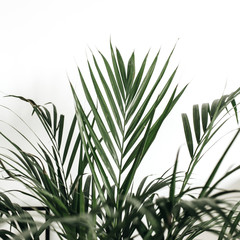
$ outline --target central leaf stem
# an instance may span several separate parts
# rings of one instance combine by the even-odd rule
[[[126,102],[124,105],[123,126],[122,139],[121,145],[120,154],[120,156],[119,173],[117,187],[116,206],[116,209],[117,213],[122,213],[119,210],[120,205],[119,207],[121,192],[121,179],[122,173],[123,157],[124,149],[125,137],[126,113]],[[122,216],[120,214],[118,218],[117,223],[118,225],[118,221],[121,221]]]

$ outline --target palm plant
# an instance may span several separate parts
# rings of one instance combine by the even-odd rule
[[[9,176],[21,182],[33,192],[32,197],[36,198],[44,205],[48,206],[55,217],[60,218],[93,211],[97,212],[99,204],[104,207],[104,215],[101,207],[101,221],[108,223],[110,218],[117,213],[117,217],[108,226],[108,230],[104,230],[106,234],[121,223],[128,193],[132,185],[134,175],[141,161],[154,139],[161,125],[181,96],[185,88],[177,94],[177,87],[174,88],[162,113],[151,126],[155,110],[169,90],[177,69],[173,72],[168,80],[163,86],[159,94],[150,108],[146,111],[152,96],[163,77],[168,66],[172,53],[167,60],[149,93],[143,98],[145,91],[148,86],[156,65],[159,53],[155,57],[144,77],[143,76],[148,56],[147,54],[135,79],[135,59],[134,52],[130,57],[126,71],[121,55],[118,49],[116,56],[111,45],[113,70],[103,54],[102,56],[112,88],[111,90],[102,73],[94,56],[93,61],[106,94],[105,97],[101,92],[89,63],[90,73],[105,120],[102,120],[87,89],[83,76],[79,70],[80,77],[88,100],[91,107],[91,112],[86,114],[83,110],[73,88],[72,88],[78,111],[76,115],[79,123],[84,122],[84,129],[80,126],[80,131],[75,134],[76,129],[76,116],[73,120],[64,147],[63,140],[64,115],[58,116],[55,105],[51,114],[47,107],[37,105],[33,100],[17,97],[30,103],[42,124],[51,142],[50,147],[45,145],[40,138],[36,147],[21,133],[22,137],[33,147],[35,153],[29,153],[25,151],[5,135],[1,134],[16,150],[10,150],[11,156],[2,153],[1,164]],[[68,239],[77,239],[84,232],[84,227],[74,227],[63,222],[62,227],[62,233]],[[73,164],[78,164],[78,170],[73,178],[71,172]],[[85,177],[85,169],[87,165],[91,169],[91,176]],[[98,216],[96,212],[92,222],[96,222]],[[95,125],[101,133],[96,136]],[[118,234],[120,239],[125,233]],[[118,174],[113,170],[117,166]],[[101,176],[101,182],[97,179]],[[70,152],[70,145],[73,147]]]
[[[237,117],[237,105],[235,101],[240,89],[213,102],[212,106],[203,103],[201,115],[198,106],[194,104],[193,113],[194,127],[192,131],[187,114],[182,115],[185,134],[191,159],[189,166],[184,176],[178,170],[179,153],[178,153],[172,173],[167,172],[160,177],[151,181],[146,177],[141,181],[136,191],[133,191],[133,179],[143,159],[154,140],[162,124],[184,92],[186,86],[177,93],[177,86],[171,88],[177,68],[168,77],[168,68],[174,49],[158,74],[155,81],[151,83],[152,77],[156,67],[159,56],[159,52],[146,70],[148,52],[137,72],[135,68],[135,54],[133,53],[125,65],[119,49],[114,49],[110,43],[111,63],[100,53],[106,73],[101,69],[96,57],[92,54],[92,64],[88,61],[89,74],[99,103],[94,105],[94,100],[88,89],[89,84],[78,67],[78,71],[85,96],[89,105],[89,110],[85,111],[75,89],[71,86],[75,103],[76,113],[66,134],[64,115],[58,114],[56,106],[52,104],[42,106],[37,104],[32,100],[19,96],[14,96],[30,104],[48,137],[47,144],[33,132],[37,140],[37,144],[33,144],[22,132],[11,126],[32,149],[31,153],[25,150],[1,131],[1,136],[12,146],[7,153],[0,153],[0,164],[9,177],[21,182],[30,192],[16,190],[38,200],[42,205],[50,208],[50,214],[46,215],[47,221],[39,230],[30,227],[29,232],[38,234],[54,222],[59,223],[59,228],[54,228],[60,239],[114,239],[118,240],[133,239],[138,235],[143,239],[193,239],[204,231],[212,231],[219,234],[224,239],[229,230],[233,237],[239,236],[236,227],[239,221],[239,217],[236,213],[237,205],[228,211],[229,205],[218,197],[230,191],[222,191],[212,194],[218,184],[232,173],[238,170],[239,166],[228,172],[213,184],[213,180],[226,154],[238,135],[238,131],[211,174],[205,185],[198,187],[191,187],[189,183],[192,174],[210,141],[229,118],[225,117],[222,121],[218,122],[225,108],[231,106]],[[169,188],[169,196],[160,196],[162,188]],[[192,136],[193,130],[197,140],[195,145]],[[198,195],[194,194],[197,189],[201,190]],[[11,223],[17,219],[9,218]],[[22,236],[26,233],[24,229]],[[202,120],[201,128],[200,115]]]

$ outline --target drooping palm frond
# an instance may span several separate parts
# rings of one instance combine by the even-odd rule
[[[44,106],[37,105],[34,101],[18,96],[13,96],[29,103],[40,121],[48,139],[46,143],[42,140],[33,132],[37,141],[37,144],[32,143],[26,136],[14,128],[16,134],[20,134],[25,142],[34,150],[32,152],[28,152],[21,147],[2,132],[0,134],[13,147],[8,149],[8,153],[1,153],[1,167],[5,170],[9,177],[21,182],[30,192],[18,191],[38,200],[41,205],[49,207],[52,215],[47,218],[57,219],[89,212],[96,207],[96,202],[94,193],[95,189],[92,185],[92,181],[91,176],[86,176],[87,159],[83,149],[81,137],[77,128],[77,121],[75,116],[67,133],[65,132],[64,115],[58,115],[55,105],[51,104]],[[76,236],[85,231],[85,227],[73,227],[65,222],[62,223],[62,234],[68,239],[76,239]]]

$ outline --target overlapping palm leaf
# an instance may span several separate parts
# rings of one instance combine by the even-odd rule
[[[230,205],[219,198],[228,194],[239,192],[238,190],[232,189],[228,190],[222,189],[217,189],[220,183],[240,169],[239,165],[235,166],[234,168],[230,169],[217,180],[214,181],[222,163],[240,133],[240,128],[236,129],[236,132],[229,143],[226,147],[209,176],[204,185],[196,188],[190,186],[190,182],[192,174],[198,163],[215,142],[214,137],[231,118],[235,116],[238,124],[238,115],[236,99],[240,92],[240,88],[230,94],[222,96],[221,98],[213,101],[211,105],[207,103],[202,104],[200,113],[198,104],[193,106],[192,124],[191,125],[187,114],[182,114],[182,118],[185,136],[187,145],[191,159],[187,170],[184,177],[179,191],[176,191],[174,199],[175,203],[175,207],[179,205],[186,194],[187,195],[193,197],[194,195],[194,200],[189,203],[193,207],[192,203],[197,200],[197,203],[204,207],[203,215],[206,221],[199,223],[197,217],[198,219],[199,214],[188,219],[180,219],[181,224],[178,224],[179,234],[182,230],[182,237],[178,236],[180,240],[183,239],[188,231],[189,237],[186,239],[193,239],[200,234],[207,231],[215,233],[219,238],[217,239],[225,239],[231,237],[231,239],[237,239],[239,236],[239,230],[238,226],[239,220],[239,208],[237,203],[230,212]],[[211,204],[211,208],[205,208],[205,203],[206,199]],[[221,209],[221,201],[226,206]],[[198,193],[192,194],[196,189]],[[185,225],[180,225],[186,220]],[[176,228],[172,234],[176,233]],[[195,142],[192,132],[195,136]],[[170,214],[174,214],[172,210]],[[209,215],[209,219],[205,217]],[[179,220],[175,219],[176,223]],[[194,213],[193,208],[191,211]],[[193,233],[190,232],[194,229]],[[212,209],[214,213],[212,215]],[[177,165],[177,160],[175,166]]]
[[[235,115],[238,124],[238,113],[237,109],[236,98],[240,92],[240,88],[228,95],[224,95],[219,99],[214,100],[211,105],[208,102],[201,105],[201,114],[199,105],[194,105],[192,119],[193,124],[192,126],[186,113],[182,114],[182,118],[187,145],[191,159],[188,170],[187,170],[184,181],[182,187],[182,191],[185,188],[195,167],[204,155],[213,144],[212,139],[227,122]],[[222,156],[217,163],[204,188],[200,194],[200,196],[206,196],[210,194],[212,190],[216,188],[216,184],[211,188],[209,189],[210,185],[220,166],[223,160],[237,137],[239,133],[239,129],[236,134],[233,138],[230,144]],[[230,171],[225,175],[221,181],[225,178],[230,175]],[[238,170],[240,167],[236,167],[231,173]],[[196,141],[194,141],[193,133],[194,133]],[[230,114],[233,112],[235,114]]]
[[[41,106],[29,99],[22,97],[14,96],[31,104],[33,111],[41,122],[43,129],[47,136],[47,143],[40,139],[35,132],[32,132],[37,140],[36,145],[32,142],[21,132],[14,128],[15,132],[20,135],[25,143],[33,149],[32,152],[28,152],[21,147],[1,131],[0,135],[13,146],[8,149],[9,154],[5,154],[1,153],[1,167],[5,170],[9,177],[21,182],[30,192],[21,191],[16,188],[16,191],[38,200],[40,204],[49,208],[51,212],[51,216],[47,216],[49,223],[44,226],[46,227],[52,223],[55,218],[58,222],[64,217],[74,216],[83,213],[89,213],[96,205],[95,194],[91,176],[85,176],[87,163],[86,153],[84,153],[80,134],[78,130],[76,116],[73,119],[70,127],[66,133],[64,121],[65,119],[64,115],[58,115],[55,105],[49,104],[45,106]],[[68,239],[75,239],[80,234],[88,231],[86,227],[74,226],[63,221],[61,233]],[[77,171],[72,171],[74,167]]]
[[[161,183],[165,183],[161,187],[155,189],[156,185],[152,184],[153,190],[149,196],[145,199],[145,193],[148,193],[148,184],[143,191],[137,191],[140,193],[135,195],[134,204],[135,209],[138,209],[138,218],[135,219],[136,228],[142,239],[179,239],[186,239],[190,240],[198,238],[201,239],[201,234],[208,231],[222,237],[219,239],[225,239],[231,235],[235,240],[240,234],[239,227],[238,227],[240,216],[238,207],[239,203],[231,209],[230,203],[218,197],[237,191],[223,190],[211,195],[197,195],[198,190],[203,191],[204,187],[195,186],[190,182],[185,192],[180,188],[184,179],[183,173],[177,171],[179,157],[179,153],[178,151],[172,174],[161,177]],[[234,172],[240,167],[238,166],[223,176],[218,182]],[[162,194],[162,188],[166,186],[169,190],[169,196]],[[228,152],[232,144],[235,141],[237,133],[225,150]],[[139,189],[143,189],[146,179],[144,179],[140,185]],[[144,217],[147,221],[141,221]],[[215,186],[213,190],[217,190]],[[143,197],[144,201],[140,201]]]
[[[232,193],[240,192],[237,190],[217,190],[217,186],[224,180],[232,174],[240,169],[239,165],[228,171],[215,182],[213,180],[218,171],[220,166],[239,134],[239,128],[234,135],[211,173],[204,186],[194,186],[190,181],[194,168],[208,149],[214,136],[224,125],[229,120],[235,116],[238,123],[238,115],[236,99],[239,93],[239,89],[233,93],[225,96],[220,100],[214,101],[211,107],[212,111],[202,111],[202,119],[204,130],[202,136],[199,132],[200,124],[200,113],[195,110],[199,108],[195,104],[193,108],[193,127],[191,128],[187,115],[183,113],[183,121],[186,139],[190,155],[192,159],[189,164],[189,167],[182,178],[177,171],[179,156],[179,151],[178,151],[173,171],[169,178],[167,185],[169,188],[169,197],[159,195],[161,191],[154,192],[152,197],[148,197],[148,201],[139,202],[138,206],[143,207],[147,223],[141,219],[144,217],[137,216],[136,227],[139,234],[143,239],[194,239],[201,236],[202,233],[207,232],[214,233],[220,239],[237,239],[240,235],[238,223],[240,218],[239,209],[239,202],[231,209],[230,203],[223,200],[219,197]],[[196,140],[193,145],[191,129],[195,132]],[[211,120],[209,124],[206,123],[206,117]],[[227,114],[222,113],[227,108]],[[203,108],[208,104],[203,104]],[[190,149],[196,149],[195,152]],[[141,212],[139,209],[139,216]]]
[[[1,192],[0,195],[0,238],[8,240],[13,239],[20,239],[18,235],[24,236],[24,239],[29,240],[37,240],[41,239],[39,237],[41,234],[45,229],[44,227],[39,227],[30,214],[17,204],[12,202],[8,197],[7,195]]]

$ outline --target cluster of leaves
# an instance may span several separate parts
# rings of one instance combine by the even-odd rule
[[[27,194],[31,197],[38,200],[43,206],[47,206],[51,211],[55,219],[78,215],[83,212],[88,212],[89,190],[91,183],[91,177],[84,178],[87,161],[82,149],[81,138],[76,126],[76,117],[73,118],[71,125],[66,138],[65,144],[63,146],[63,133],[65,117],[62,115],[58,116],[56,107],[52,103],[52,114],[46,106],[38,106],[34,101],[20,97],[16,97],[31,104],[33,109],[33,113],[37,115],[50,141],[50,146],[45,144],[41,139],[36,136],[38,140],[38,146],[36,146],[25,136],[21,134],[24,139],[33,149],[33,153],[26,152],[3,133],[0,134],[12,145],[13,149],[8,149],[11,155],[1,154],[1,164],[3,169],[7,172],[8,176],[22,183],[27,189],[31,190],[31,194],[20,191],[20,193]],[[67,223],[63,223],[62,229],[67,239],[76,239],[79,230]],[[71,174],[74,162],[78,165],[74,174]],[[49,224],[54,220],[48,215],[48,220]],[[46,223],[45,227],[49,226]]]
[[[238,114],[237,109],[236,98],[239,94],[240,88],[230,94],[223,96],[219,99],[214,100],[211,105],[208,102],[201,105],[201,114],[199,110],[199,105],[194,105],[192,113],[193,119],[193,127],[191,128],[187,114],[182,114],[182,118],[186,140],[190,156],[191,156],[191,161],[185,175],[185,178],[182,185],[182,190],[186,187],[191,175],[197,164],[202,158],[206,152],[206,149],[213,138],[231,117],[232,115],[228,116],[230,111],[234,111],[236,118],[238,123]],[[218,162],[208,180],[206,184],[203,188],[199,196],[201,197],[208,196],[217,186],[220,182],[216,183],[212,188],[209,188],[219,168],[230,148],[234,142],[240,131],[237,131],[231,142]],[[240,166],[238,166],[230,172],[226,173],[221,179],[221,181],[232,173],[238,170]],[[196,144],[194,144],[192,133],[193,131],[196,139]],[[227,108],[230,106],[230,109]]]
[[[213,183],[214,178],[225,156],[239,133],[238,131],[215,167],[204,187],[190,187],[189,181],[195,167],[203,155],[203,151],[214,135],[230,117],[224,116],[226,120],[218,122],[224,109],[231,106],[237,117],[237,106],[235,100],[240,90],[213,102],[210,109],[209,104],[203,104],[201,115],[203,132],[201,133],[200,113],[196,104],[193,108],[193,117],[194,127],[192,131],[187,114],[182,114],[184,130],[191,159],[188,169],[183,177],[178,171],[179,151],[171,174],[167,172],[160,177],[151,181],[146,177],[141,181],[136,191],[133,191],[133,180],[138,168],[156,136],[163,123],[184,92],[186,86],[177,93],[177,86],[170,90],[177,68],[164,81],[173,52],[172,51],[152,85],[148,90],[159,56],[159,52],[146,71],[146,65],[149,53],[145,56],[139,70],[135,70],[135,56],[133,52],[126,66],[118,49],[114,49],[110,43],[112,64],[100,53],[107,76],[105,76],[95,56],[92,61],[95,68],[88,62],[90,76],[99,104],[99,108],[95,104],[86,81],[80,69],[78,69],[80,78],[85,95],[90,108],[90,112],[85,112],[74,88],[71,86],[76,108],[76,113],[66,135],[64,114],[59,116],[55,105],[40,106],[33,101],[20,96],[16,97],[30,104],[41,123],[50,141],[46,144],[36,135],[38,142],[35,146],[25,135],[14,128],[33,149],[32,153],[27,152],[5,134],[0,132],[1,136],[13,146],[9,150],[9,154],[0,153],[0,164],[9,177],[21,182],[31,193],[22,192],[30,197],[38,199],[40,203],[50,209],[50,214],[46,215],[47,220],[38,231],[34,225],[28,225],[29,237],[39,233],[54,222],[59,223],[59,229],[55,229],[60,239],[74,240],[79,239],[114,239],[118,240],[133,239],[138,235],[143,239],[193,239],[205,231],[211,231],[220,235],[219,239],[224,239],[230,233],[233,239],[239,237],[239,232],[237,226],[240,218],[237,213],[238,204],[229,211],[229,205],[217,197],[227,194],[231,191],[223,191],[213,194],[213,191],[219,183],[232,173],[238,170],[239,166],[228,172],[220,179]],[[194,129],[197,141],[194,147],[192,133]],[[168,196],[161,195],[162,189],[168,189]],[[7,219],[11,223],[16,220],[7,215]],[[162,110],[160,114],[155,113],[160,105]],[[194,193],[196,189],[201,189],[197,197]],[[27,229],[19,227],[25,235]]]
[[[41,239],[39,237],[45,229],[44,225],[43,224],[40,228],[37,223],[38,222],[35,222],[30,214],[20,206],[18,204],[14,203],[10,200],[6,194],[2,193],[0,193],[0,224],[4,224],[5,228],[4,229],[0,229],[0,238],[8,240],[13,239],[18,239],[20,240],[22,238],[19,238],[19,233],[27,240],[37,240]]]

